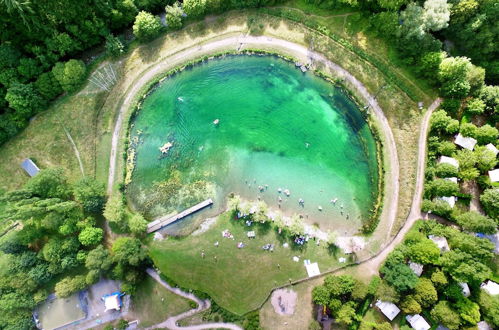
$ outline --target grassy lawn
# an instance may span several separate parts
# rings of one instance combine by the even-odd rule
[[[132,298],[129,317],[130,320],[139,319],[141,327],[148,327],[161,322],[172,316],[176,315],[191,309],[188,300],[172,293],[152,279],[149,276],[138,285],[136,294]]]
[[[29,178],[20,165],[25,158],[30,158],[42,169],[57,166],[62,167],[70,180],[78,180],[82,176],[74,150],[64,131],[64,126],[72,137],[80,153],[83,166],[86,175],[93,176],[95,169],[96,123],[99,110],[103,102],[103,95],[98,93],[88,94],[82,93],[62,98],[49,108],[32,119],[28,127],[15,137],[0,148],[0,179],[0,188],[12,189],[21,187]]]
[[[170,237],[160,242],[153,242],[150,247],[150,254],[156,266],[166,275],[183,287],[200,290],[210,295],[216,303],[234,313],[241,315],[260,307],[273,287],[308,276],[302,260],[308,259],[312,262],[318,262],[321,272],[340,266],[338,258],[344,256],[342,252],[330,251],[323,243],[318,247],[312,239],[300,250],[291,241],[276,233],[273,228],[261,225],[248,227],[240,220],[236,221],[230,219],[228,214],[223,214],[211,228],[201,235],[182,238],[174,238]],[[234,240],[222,237],[221,232],[227,228],[234,236]],[[274,252],[264,251],[261,246],[270,243],[275,245]],[[250,230],[256,230],[256,238],[248,239],[246,233]],[[239,250],[236,245],[242,241],[246,246]],[[300,261],[296,262],[292,260],[293,256],[300,256]],[[282,246],[285,241],[290,245],[287,249]],[[220,242],[218,248],[214,245],[216,241]],[[203,250],[205,254],[205,258],[200,257]]]

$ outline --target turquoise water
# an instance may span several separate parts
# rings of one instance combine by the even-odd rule
[[[231,56],[197,65],[163,81],[144,101],[140,110],[134,119],[131,134],[137,154],[132,180],[127,189],[129,201],[133,207],[150,218],[185,209],[207,198],[215,199],[214,207],[201,213],[200,217],[207,217],[223,209],[227,194],[233,192],[251,200],[263,199],[271,208],[280,209],[285,215],[302,214],[310,224],[318,224],[321,229],[333,229],[351,232],[356,230],[367,216],[377,194],[377,170],[375,142],[367,123],[354,103],[339,89],[310,73],[304,74],[292,64],[271,56]],[[168,142],[174,144],[164,156],[159,148]],[[290,190],[290,197],[278,192],[278,188]],[[304,206],[297,203],[300,198],[304,200]],[[336,204],[329,202],[337,198]]]

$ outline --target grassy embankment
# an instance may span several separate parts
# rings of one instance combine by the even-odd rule
[[[248,228],[242,220],[231,220],[229,214],[223,214],[213,226],[206,232],[200,235],[177,238],[170,237],[160,242],[153,242],[150,247],[150,254],[155,264],[166,276],[171,278],[181,286],[202,291],[210,295],[216,303],[234,313],[241,315],[259,307],[273,288],[307,276],[303,261],[308,258],[312,262],[318,262],[320,270],[325,270],[340,266],[337,258],[345,256],[341,251],[331,250],[323,243],[317,246],[315,241],[311,240],[302,249],[298,249],[296,245],[289,239],[277,234],[271,226],[257,225]],[[222,237],[222,232],[227,228],[234,236],[234,240]],[[265,244],[275,244],[274,253],[262,249]],[[256,230],[256,238],[248,239],[246,233],[250,230]],[[243,242],[246,246],[240,249],[236,247],[239,242]],[[302,257],[298,262],[292,261],[294,256]],[[282,247],[284,242],[289,244],[288,248]],[[205,251],[205,259],[200,255]],[[214,245],[218,240],[219,246]]]
[[[188,300],[172,293],[149,277],[147,277],[144,281],[139,284],[137,288],[137,293],[132,297],[129,320],[140,319],[140,327],[148,327],[166,320],[167,318],[181,313],[191,309],[191,307]]]

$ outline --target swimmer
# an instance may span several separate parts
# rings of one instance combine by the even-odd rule
[[[322,207],[320,206],[318,206],[318,210],[321,211],[322,211]]]
[[[282,191],[282,189],[280,188],[278,188],[278,193],[281,193]]]

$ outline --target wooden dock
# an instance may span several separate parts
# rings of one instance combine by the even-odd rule
[[[174,222],[179,220],[200,210],[204,208],[212,205],[213,203],[212,199],[210,198],[183,211],[173,216],[169,217],[166,216],[156,219],[148,224],[147,233],[151,233],[156,231]]]

